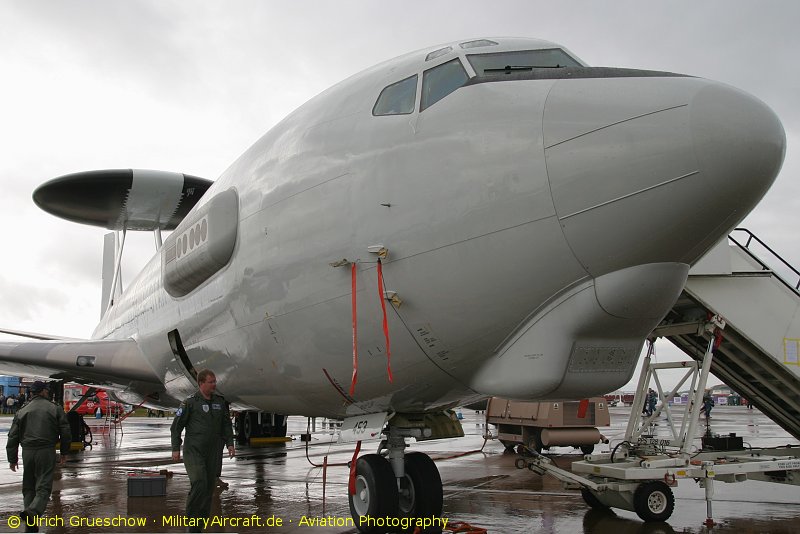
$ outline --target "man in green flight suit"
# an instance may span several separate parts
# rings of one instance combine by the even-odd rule
[[[223,440],[227,446],[229,457],[233,458],[235,454],[232,429],[228,410],[224,397],[216,393],[216,377],[212,371],[205,369],[199,372],[197,376],[199,391],[185,400],[177,411],[171,427],[172,457],[174,461],[180,461],[181,434],[186,428],[186,438],[184,444],[184,463],[191,485],[186,504],[186,515],[189,520],[190,532],[201,532],[204,520],[210,517],[211,500],[217,477],[219,438]]]
[[[22,487],[24,510],[19,514],[27,532],[38,532],[37,517],[44,514],[51,493],[56,459],[55,444],[60,441],[61,456],[58,463],[63,466],[72,443],[70,427],[63,408],[51,402],[49,388],[44,382],[35,381],[30,388],[32,398],[15,415],[8,435],[7,454],[10,469],[16,472],[18,464],[18,447],[22,445],[23,473]]]

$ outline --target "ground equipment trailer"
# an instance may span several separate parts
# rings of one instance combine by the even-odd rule
[[[644,362],[624,440],[612,447],[610,453],[586,455],[583,461],[573,462],[572,472],[556,467],[550,459],[540,455],[519,458],[516,463],[518,468],[527,468],[541,475],[549,474],[561,480],[565,487],[580,488],[584,500],[593,508],[618,508],[634,511],[643,521],[665,521],[672,515],[675,503],[672,489],[681,479],[694,479],[704,488],[707,511],[706,526],[713,526],[712,504],[715,481],[730,483],[741,482],[751,479],[785,484],[800,485],[800,449],[793,447],[766,449],[745,449],[735,440],[730,440],[738,450],[697,450],[693,444],[700,418],[700,410],[715,346],[719,342],[725,322],[716,316],[707,323],[697,325],[711,337],[701,365],[694,361],[651,364],[652,342]],[[689,403],[679,422],[673,415],[668,400],[674,397],[687,381],[691,381]],[[685,369],[685,376],[671,391],[663,392],[657,372],[663,369]],[[651,416],[641,416],[651,379],[655,381],[660,402]],[[671,436],[668,440],[652,436],[653,423],[664,412]],[[726,439],[707,436],[703,445],[725,443]]]
[[[551,446],[573,446],[580,449],[585,454],[590,454],[594,449],[595,444],[608,441],[598,430],[598,426],[610,427],[610,417],[606,400],[602,397],[590,398],[582,411],[578,401],[552,401],[542,402],[516,401],[493,397],[488,402],[486,410],[486,422],[497,426],[497,438],[506,448],[513,449],[517,444],[539,453]]]

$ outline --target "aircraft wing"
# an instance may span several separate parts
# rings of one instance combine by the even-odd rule
[[[21,376],[31,376],[64,380],[116,389],[127,389],[136,382],[138,390],[164,391],[161,382],[133,339],[117,340],[57,340],[19,341],[0,341],[0,373]]]
[[[46,334],[37,333],[15,330],[3,328],[0,328],[0,333],[8,334],[16,336],[29,338],[43,340],[77,340],[77,338],[71,338]]]

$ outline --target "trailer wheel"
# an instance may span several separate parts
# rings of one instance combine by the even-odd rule
[[[587,445],[583,445],[579,446],[580,449],[584,455],[588,455],[590,454],[594,451],[595,445],[593,444],[589,444]]]
[[[539,454],[541,454],[543,449],[541,438],[541,432],[539,429],[535,429],[532,433],[529,442],[527,446],[530,450],[534,451]]]
[[[609,510],[610,508],[604,504],[587,488],[581,487],[580,491],[584,501],[590,508],[600,510]]]
[[[516,443],[511,441],[505,440],[499,440],[502,445],[504,446],[505,450],[509,451],[513,451],[515,449]]]
[[[673,493],[670,487],[662,481],[651,481],[640,484],[634,493],[633,503],[636,514],[645,522],[662,522],[667,520],[671,515],[674,509],[675,501]]]

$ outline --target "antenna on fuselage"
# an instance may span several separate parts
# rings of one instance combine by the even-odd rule
[[[101,318],[113,305],[116,299],[122,294],[123,290],[121,272],[121,266],[122,256],[126,234],[126,229],[123,228],[121,239],[119,231],[111,232],[105,234],[104,239],[103,262],[102,271],[102,285]]]
[[[127,232],[127,228],[123,226],[122,230],[105,234],[104,241],[102,280],[101,318],[114,304],[124,291],[122,276],[122,260]],[[158,252],[162,245],[162,236],[160,227],[153,230],[155,245],[155,251]]]

